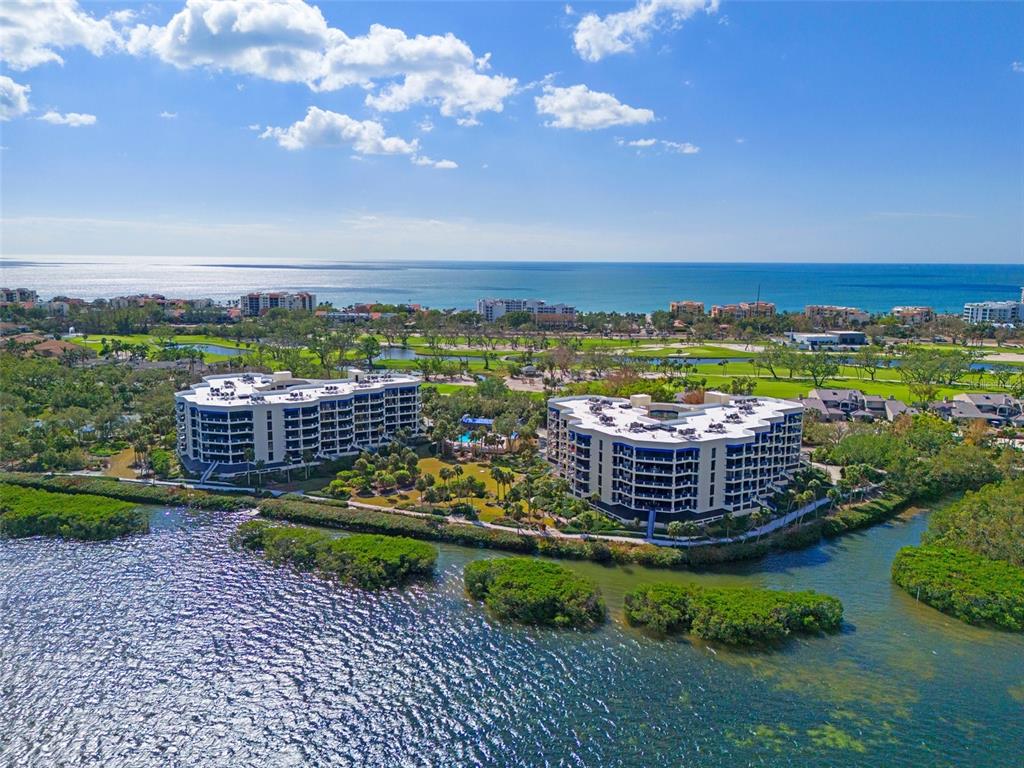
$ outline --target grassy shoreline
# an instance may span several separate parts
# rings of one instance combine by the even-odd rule
[[[447,520],[442,517],[428,517],[350,507],[343,502],[290,499],[259,499],[246,495],[225,495],[170,486],[153,486],[85,476],[46,476],[21,473],[0,472],[0,482],[59,493],[88,494],[138,503],[232,511],[256,508],[264,519],[364,533],[400,536],[527,555],[678,570],[760,558],[773,552],[794,550],[816,545],[821,540],[868,527],[896,517],[910,503],[901,497],[883,497],[836,511],[825,517],[815,517],[758,539],[728,544],[710,544],[687,548],[589,538],[544,537]]]
[[[89,476],[45,475],[26,473],[0,472],[0,483],[71,495],[84,494],[143,504],[174,506],[187,506],[195,508],[232,511],[256,507],[258,500],[251,496],[218,494],[172,486],[123,482],[116,478],[106,478]]]

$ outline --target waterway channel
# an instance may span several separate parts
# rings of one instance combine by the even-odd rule
[[[571,563],[600,583],[614,618],[593,634],[527,629],[496,624],[462,594],[461,567],[492,552],[442,545],[436,580],[403,590],[372,594],[270,566],[251,554],[229,550],[227,536],[244,515],[157,509],[151,534],[100,544],[40,539],[0,542],[0,766],[865,766],[1018,766],[1024,745],[1024,637],[969,627],[930,609],[891,585],[888,567],[898,547],[918,542],[926,517],[901,520],[813,548],[699,574]],[[797,639],[776,652],[735,652],[682,641],[657,641],[621,625],[622,594],[637,582],[660,579],[814,589],[841,597],[848,625],[836,636]]]

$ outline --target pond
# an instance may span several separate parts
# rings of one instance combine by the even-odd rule
[[[250,349],[230,347],[215,344],[203,343],[192,344],[184,343],[177,343],[169,345],[173,347],[190,347],[195,348],[206,354],[211,354],[231,356],[237,356],[249,353]]]
[[[918,541],[926,520],[899,521],[803,551],[707,572],[681,573],[569,563],[599,582],[614,620],[594,634],[546,631],[495,624],[462,594],[461,571],[466,562],[496,553],[442,545],[436,581],[400,591],[367,593],[268,565],[262,558],[228,549],[226,537],[245,513],[196,513],[160,508],[151,535],[92,545],[41,539],[0,542],[0,765],[523,766],[1007,766],[1018,760],[1024,740],[1024,638],[966,626],[916,602],[888,581],[889,564],[898,547]],[[738,653],[687,642],[658,642],[618,623],[624,592],[641,581],[662,580],[814,589],[839,596],[845,604],[847,625],[839,636],[798,639],[775,653]]]

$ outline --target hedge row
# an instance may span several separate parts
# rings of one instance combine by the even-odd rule
[[[593,538],[587,540],[554,536],[543,537],[458,522],[451,522],[439,517],[416,517],[379,510],[334,506],[298,500],[274,499],[259,502],[260,513],[267,518],[353,531],[399,535],[472,547],[483,547],[520,554],[534,554],[557,558],[675,569],[761,557],[773,549],[799,548],[815,543],[820,537],[820,521],[810,521],[801,527],[775,533],[758,541],[753,540],[734,544],[679,548],[642,543],[616,542]]]
[[[963,549],[924,546],[902,548],[897,554],[892,567],[892,580],[911,595],[931,606],[966,623],[996,627],[1017,632],[1024,632],[1024,569],[1003,561],[991,559]]]
[[[625,595],[625,617],[631,625],[644,627],[662,635],[690,633],[705,640],[731,644],[746,645],[777,642],[793,633],[810,634],[838,631],[842,623],[843,607],[838,599],[810,591],[790,592],[754,588],[706,587],[665,583],[641,585]]]
[[[217,494],[171,486],[121,482],[116,479],[84,476],[51,476],[9,472],[0,472],[0,482],[8,484],[66,494],[88,494],[137,503],[170,506],[186,506],[203,509],[230,510],[250,509],[256,506],[257,500],[250,496]]]
[[[900,495],[887,495],[860,504],[840,508],[822,519],[821,534],[827,537],[834,537],[849,532],[865,528],[890,519],[898,514],[908,506],[910,500]]]

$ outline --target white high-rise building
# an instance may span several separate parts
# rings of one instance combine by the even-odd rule
[[[293,311],[313,312],[317,306],[315,294],[308,292],[289,293],[285,292],[254,292],[241,296],[239,305],[243,315],[248,316],[258,316],[264,314],[271,309],[281,308]]]
[[[211,376],[174,396],[179,457],[186,470],[199,474],[239,475],[251,470],[257,461],[269,469],[299,464],[310,458],[316,460],[333,458],[386,444],[400,429],[414,435],[420,431],[420,380],[415,376],[352,370],[353,378],[332,380],[299,379],[284,371],[267,374],[252,373]]]
[[[563,324],[568,325],[575,322],[576,310],[573,306],[562,304],[547,304],[544,300],[536,299],[496,298],[483,298],[477,300],[476,310],[485,322],[492,322],[507,314],[518,312],[527,312],[537,324]]]
[[[988,323],[1002,325],[1018,325],[1024,323],[1024,288],[1022,288],[1020,301],[989,301],[965,303],[962,317],[963,321],[970,324],[979,324]]]
[[[649,530],[676,520],[713,520],[727,513],[743,515],[771,505],[771,497],[789,483],[799,464],[804,407],[799,403],[775,398],[735,396],[709,391],[700,405],[651,403],[648,395],[636,395],[629,399],[579,396],[555,398],[548,400],[547,458],[554,464],[557,473],[568,481],[574,495],[594,502],[597,507],[622,520],[646,519]]]

